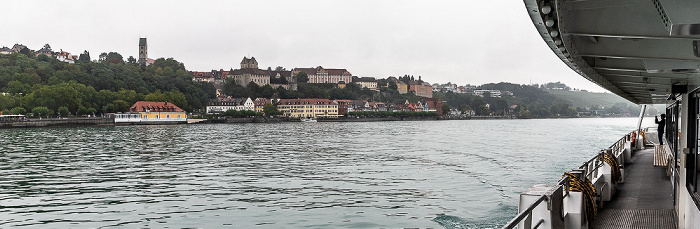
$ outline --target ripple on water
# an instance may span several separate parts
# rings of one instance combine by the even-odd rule
[[[0,227],[143,227],[322,228],[435,227],[440,225],[446,228],[495,228],[509,220],[515,213],[518,193],[533,184],[554,182],[565,168],[575,167],[599,149],[608,146],[634,125],[635,119],[608,120],[604,119],[572,119],[568,120],[508,120],[353,123],[304,123],[131,126],[89,128],[52,128],[0,130],[0,201]],[[578,131],[578,140],[572,141],[568,131]]]

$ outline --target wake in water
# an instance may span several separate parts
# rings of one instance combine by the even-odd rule
[[[490,211],[491,215],[488,219],[478,220],[469,220],[455,216],[447,215],[440,215],[431,220],[437,223],[446,229],[495,229],[500,228],[508,222],[514,215],[504,213],[517,213],[517,207],[507,205],[503,204],[499,204],[499,207]]]

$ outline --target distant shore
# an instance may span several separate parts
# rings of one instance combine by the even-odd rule
[[[0,122],[0,129],[25,128],[50,127],[75,127],[98,126],[112,126],[135,125],[163,125],[184,124],[186,123],[114,123],[114,118],[98,117],[76,117],[71,118],[54,118],[30,119],[26,121]],[[317,122],[374,122],[397,121],[419,121],[442,120],[493,120],[516,119],[539,119],[537,118],[525,118],[513,116],[477,116],[455,117],[448,117],[433,116],[429,117],[344,117],[328,119],[318,119]],[[285,117],[255,117],[233,118],[228,117],[226,118],[204,119],[191,119],[197,121],[186,124],[201,124],[224,123],[270,123],[293,122],[300,122],[300,119]],[[563,118],[626,118],[622,116],[588,116],[586,117],[560,117]],[[645,116],[645,118],[654,118],[651,116]],[[560,119],[558,118],[545,118],[548,119]]]

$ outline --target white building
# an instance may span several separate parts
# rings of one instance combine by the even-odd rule
[[[487,91],[490,95],[490,97],[493,97],[500,98],[502,94],[501,91],[497,90],[485,90],[482,89],[478,90],[474,90],[474,95],[481,96],[479,97],[484,97],[484,95]]]
[[[229,98],[218,98],[209,102],[209,103],[206,107],[206,114],[222,113],[228,110],[235,110],[242,111],[244,110],[255,111],[255,104],[251,98],[233,98],[227,97]]]

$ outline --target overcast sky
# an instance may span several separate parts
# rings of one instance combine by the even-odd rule
[[[243,56],[256,58],[261,68],[281,66],[286,68],[305,67],[346,68],[355,76],[383,78],[407,74],[421,77],[429,83],[483,84],[493,82],[511,82],[521,84],[554,82],[560,81],[572,87],[601,92],[605,90],[583,78],[567,67],[546,45],[533,25],[521,0],[491,0],[487,1],[361,0],[345,1],[325,0],[169,1],[55,1],[18,1],[2,0],[0,4],[4,10],[0,22],[0,46],[11,46],[19,42],[36,51],[48,42],[55,51],[62,49],[76,55],[87,49],[95,60],[101,52],[116,51],[125,57],[137,55],[139,37],[148,37],[149,58],[170,57],[184,63],[187,69],[193,71],[238,68]]]

